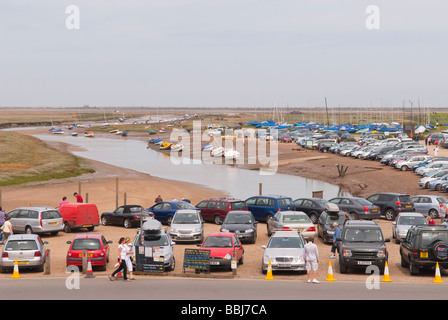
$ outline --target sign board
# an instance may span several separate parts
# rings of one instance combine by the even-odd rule
[[[164,252],[163,248],[157,247],[143,247],[141,246],[137,248],[136,257],[136,271],[151,272],[157,272],[157,273],[165,271],[164,262]]]
[[[210,265],[210,250],[194,249],[185,249],[183,267],[184,269],[189,268],[194,269],[200,271],[209,271]]]

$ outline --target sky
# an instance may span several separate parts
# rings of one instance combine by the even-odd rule
[[[413,0],[198,0],[94,0],[0,0],[0,107],[45,106],[55,107],[110,106],[209,107],[322,107],[326,96],[329,107],[401,107],[403,101],[420,101],[424,107],[448,107],[447,93],[448,21],[446,14],[448,3],[442,0],[417,1]],[[379,8],[379,29],[368,29],[365,21],[373,16],[365,11],[370,4]],[[65,9],[74,4],[79,10],[79,29],[68,30],[65,22],[74,16]]]

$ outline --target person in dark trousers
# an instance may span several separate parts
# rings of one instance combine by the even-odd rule
[[[0,208],[0,228],[2,227],[6,220],[7,216],[5,212],[3,210],[1,206]],[[0,242],[4,241],[3,240],[3,233],[0,233]]]
[[[79,195],[76,191],[73,195],[76,197],[77,201],[77,203],[83,203],[83,199],[81,195]]]
[[[112,274],[108,276],[111,281],[115,281],[115,276],[118,272],[122,271],[123,275],[123,280],[127,282],[130,281],[127,277],[127,266],[126,259],[128,252],[125,247],[124,245],[125,241],[125,237],[121,237],[119,241],[118,251],[119,261],[120,265],[118,267]]]
[[[334,229],[333,240],[333,244],[331,250],[332,255],[331,256],[332,260],[333,259],[337,257],[335,255],[336,249],[339,255],[339,242],[341,242],[336,239],[341,238],[341,232],[339,226],[340,225],[336,222],[334,222],[333,225]]]

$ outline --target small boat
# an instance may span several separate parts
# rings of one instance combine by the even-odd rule
[[[51,131],[53,132],[51,133],[56,134],[62,134],[65,132],[61,129],[56,129]]]
[[[108,132],[111,133],[115,134],[120,130],[117,129],[115,129]]]
[[[156,145],[160,145],[164,142],[163,141],[162,139],[158,139],[155,143]]]
[[[224,152],[225,151],[223,147],[219,147],[217,148],[213,148],[215,149],[211,150],[211,156],[214,157],[218,157],[223,156]]]
[[[72,131],[71,136],[78,136],[78,132],[73,132]]]
[[[117,130],[119,131],[115,132],[116,135],[121,135],[122,131],[121,130]]]
[[[92,131],[86,131],[84,134],[85,137],[94,137],[94,132]]]
[[[172,145],[171,148],[172,151],[182,151],[184,147],[184,145],[182,144],[174,144],[176,145]]]
[[[149,135],[153,135],[157,133],[156,132],[155,130],[149,130],[148,133]]]
[[[159,133],[166,133],[166,130],[163,128],[162,127],[159,131]]]
[[[150,138],[149,143],[155,144],[162,141],[162,140],[158,138],[153,138],[155,139],[151,139]]]
[[[121,131],[121,136],[127,136],[127,131],[123,131],[122,133]]]
[[[171,146],[171,143],[165,142],[163,143],[161,143],[160,146],[160,150],[169,150]]]
[[[224,156],[226,159],[235,160],[239,158],[240,154],[238,151],[232,148],[231,148],[224,150]]]

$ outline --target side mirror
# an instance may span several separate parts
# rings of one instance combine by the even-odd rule
[[[47,241],[42,242],[45,244],[49,244],[49,242]]]
[[[68,241],[65,243],[70,244],[71,244],[71,241]]]
[[[110,240],[106,242],[109,244],[112,244],[114,242]]]

